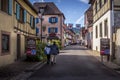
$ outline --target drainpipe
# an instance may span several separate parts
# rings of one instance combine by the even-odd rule
[[[62,45],[62,15],[60,15],[60,27],[61,39],[61,47]]]
[[[115,41],[113,39],[114,36],[113,35],[115,31],[114,30],[114,0],[111,0],[111,7],[112,5],[111,10],[112,10],[111,17],[111,22],[112,20],[111,25],[111,31],[110,36],[111,34],[110,39],[110,51],[111,57],[111,61],[113,61],[115,57]]]

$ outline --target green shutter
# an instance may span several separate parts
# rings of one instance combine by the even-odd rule
[[[24,10],[24,23],[26,23],[26,20],[27,12],[28,11]]]
[[[1,0],[0,1],[0,11],[1,9]]]
[[[16,4],[16,17],[18,21],[20,18],[20,5],[18,4]]]
[[[33,27],[33,16],[31,16],[30,19],[30,26]]]
[[[8,7],[8,14],[12,15],[12,8],[13,10],[12,6],[12,2],[14,1],[10,0],[9,0]]]

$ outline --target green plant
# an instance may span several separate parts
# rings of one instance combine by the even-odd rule
[[[41,43],[40,40],[36,40],[36,54],[34,55],[27,55],[27,61],[45,61],[46,59],[46,55],[44,53],[44,47],[47,45],[45,43]]]

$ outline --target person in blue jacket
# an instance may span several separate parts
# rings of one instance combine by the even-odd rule
[[[53,45],[51,47],[51,53],[50,51],[51,55],[51,64],[56,64],[56,55],[60,54],[59,53],[59,49],[55,42],[53,42]]]

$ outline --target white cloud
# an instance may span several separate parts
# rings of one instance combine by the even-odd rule
[[[84,15],[80,16],[80,18],[76,20],[75,24],[76,23],[77,24],[81,24],[81,21],[82,23],[84,19]]]
[[[87,3],[88,5],[89,0],[78,0],[84,3]]]

